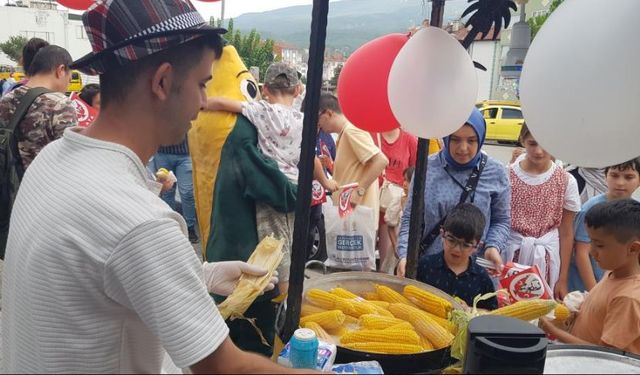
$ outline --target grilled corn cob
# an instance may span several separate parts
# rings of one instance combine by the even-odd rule
[[[363,298],[369,301],[375,301],[380,300],[380,298],[376,291],[369,291],[371,292],[367,292],[363,293]]]
[[[405,297],[399,293],[392,289],[383,285],[376,284],[375,286],[377,294],[378,294],[381,300],[391,303],[403,303],[412,306],[416,306]]]
[[[301,316],[305,316],[309,315],[326,311],[326,310],[310,304],[303,304],[301,307]]]
[[[453,308],[451,302],[441,297],[412,285],[408,285],[404,287],[403,294],[405,297],[414,303],[423,310],[441,318],[447,319],[449,313]]]
[[[283,258],[282,248],[284,242],[269,236],[264,238],[258,245],[247,261],[247,263],[261,266],[269,271],[263,276],[254,276],[247,274],[243,274],[240,278],[237,286],[231,295],[228,296],[222,303],[218,305],[218,310],[225,320],[230,317],[242,316],[253,302],[263,291],[270,281],[273,274]]]
[[[535,299],[531,300],[519,301],[511,305],[494,310],[489,313],[491,315],[498,315],[510,317],[528,321],[534,320],[546,315],[556,307],[557,303],[552,300]]]
[[[328,292],[318,289],[310,289],[306,295],[306,299],[312,304],[327,310],[331,310],[335,309],[343,312],[350,315],[355,313],[353,304],[349,301],[343,298],[337,296]]]
[[[393,313],[395,317],[410,322],[419,333],[429,340],[429,342],[433,344],[434,348],[439,349],[450,345],[454,337],[451,333],[442,327],[427,314],[420,309],[400,303],[395,303],[390,305],[389,310]]]
[[[300,325],[303,326],[309,322],[316,322],[321,326],[326,329],[334,329],[339,327],[343,325],[345,321],[345,315],[342,311],[338,310],[332,310],[305,316],[300,319]]]
[[[377,342],[357,342],[355,343],[345,344],[340,346],[350,349],[359,351],[372,353],[395,354],[413,354],[417,353],[422,352],[422,347],[418,345],[406,344],[393,343]]]
[[[571,313],[567,306],[563,304],[558,304],[554,310],[554,314],[555,320],[561,321],[565,321],[569,318]]]
[[[310,329],[314,331],[318,339],[324,341],[328,343],[335,343],[334,339],[319,324],[315,322],[311,321],[306,323],[301,327]]]
[[[404,322],[403,320],[392,317],[386,317],[378,315],[372,314],[366,314],[359,317],[360,326],[366,329],[384,329],[400,324]]]
[[[340,338],[340,344],[347,344],[357,342],[373,342],[396,343],[420,345],[420,338],[416,332],[412,330],[360,330],[347,333]]]

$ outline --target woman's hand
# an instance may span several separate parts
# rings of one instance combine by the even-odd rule
[[[406,267],[406,258],[400,258],[399,262],[396,269],[396,275],[400,277],[405,277]]]
[[[489,247],[485,249],[484,258],[490,261],[494,264],[495,270],[489,270],[489,272],[492,276],[496,276],[501,274],[504,267],[502,259],[500,253],[498,249],[494,247]]]

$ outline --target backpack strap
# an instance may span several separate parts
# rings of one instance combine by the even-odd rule
[[[19,132],[18,125],[24,118],[28,112],[29,109],[36,99],[40,96],[51,91],[42,87],[30,88],[20,99],[16,109],[8,124],[4,133],[5,139],[0,139],[0,145],[7,144],[15,158],[18,159],[19,163],[17,163],[19,177],[21,178],[24,172],[21,158],[19,152],[17,138],[16,136]]]

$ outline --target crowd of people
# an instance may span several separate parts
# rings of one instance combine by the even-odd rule
[[[303,88],[297,71],[284,63],[273,63],[266,72],[262,95],[253,103],[203,95],[213,62],[222,55],[221,29],[169,24],[177,30],[157,30],[130,49],[117,42],[137,33],[150,9],[119,0],[93,7],[84,18],[87,33],[114,49],[105,54],[101,45],[90,56],[74,62],[65,49],[34,38],[24,47],[22,62],[27,78],[7,89],[0,101],[0,125],[16,124],[16,147],[10,167],[17,178],[2,181],[7,210],[3,215],[2,250],[6,250],[2,296],[3,367],[7,371],[159,372],[165,351],[177,366],[200,371],[285,371],[263,358],[241,351],[228,337],[235,337],[218,314],[209,293],[224,296],[243,273],[263,274],[267,271],[247,265],[245,254],[225,254],[218,263],[199,262],[190,243],[198,242],[191,159],[186,135],[191,121],[202,111],[226,111],[242,114],[254,127],[261,166],[273,169],[264,176],[266,198],[250,200],[257,239],[273,234],[285,242],[277,287],[280,293],[287,294],[294,219],[295,188],[298,182],[304,115],[316,116],[319,127],[313,176],[338,206],[343,185],[358,183],[348,202],[354,207],[367,207],[373,211],[379,257],[378,271],[405,276],[418,138],[401,129],[371,134],[348,122],[334,93],[321,93],[318,114],[303,114],[300,101]],[[607,190],[587,200],[574,176],[595,175],[593,170],[568,171],[537,143],[535,136],[524,124],[519,140],[523,148],[506,166],[483,151],[487,122],[475,108],[456,132],[430,144],[417,278],[471,304],[475,296],[495,292],[495,277],[509,261],[537,267],[557,300],[574,291],[590,291],[572,331],[566,333],[544,318],[540,326],[563,342],[607,345],[640,354],[640,205],[631,198],[640,184],[640,158],[601,170]],[[100,75],[100,85],[86,85],[79,97],[101,113],[87,129],[78,129],[75,109],[65,95],[73,67]],[[184,2],[165,0],[153,11],[167,18],[199,15]],[[152,173],[163,167],[176,173],[182,216],[176,215],[175,186],[156,181]],[[223,234],[213,225],[210,248],[241,234]],[[309,208],[312,226],[322,219],[322,204]],[[479,308],[496,309],[496,297],[482,301]],[[486,270],[475,261],[479,255],[493,264]],[[263,328],[274,330],[271,311]],[[238,345],[268,355],[270,349]],[[106,21],[119,23],[121,28],[106,28]],[[273,310],[268,299],[260,311]],[[17,120],[16,115],[26,105],[27,111]]]

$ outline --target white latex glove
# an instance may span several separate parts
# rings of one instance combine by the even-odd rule
[[[245,263],[241,261],[226,261],[222,262],[211,263],[205,262],[203,265],[203,271],[205,284],[209,293],[225,296],[230,295],[235,289],[242,274],[246,274],[256,276],[262,276],[268,273],[266,269]],[[278,283],[277,270],[273,275],[269,283],[261,293],[273,290]]]

